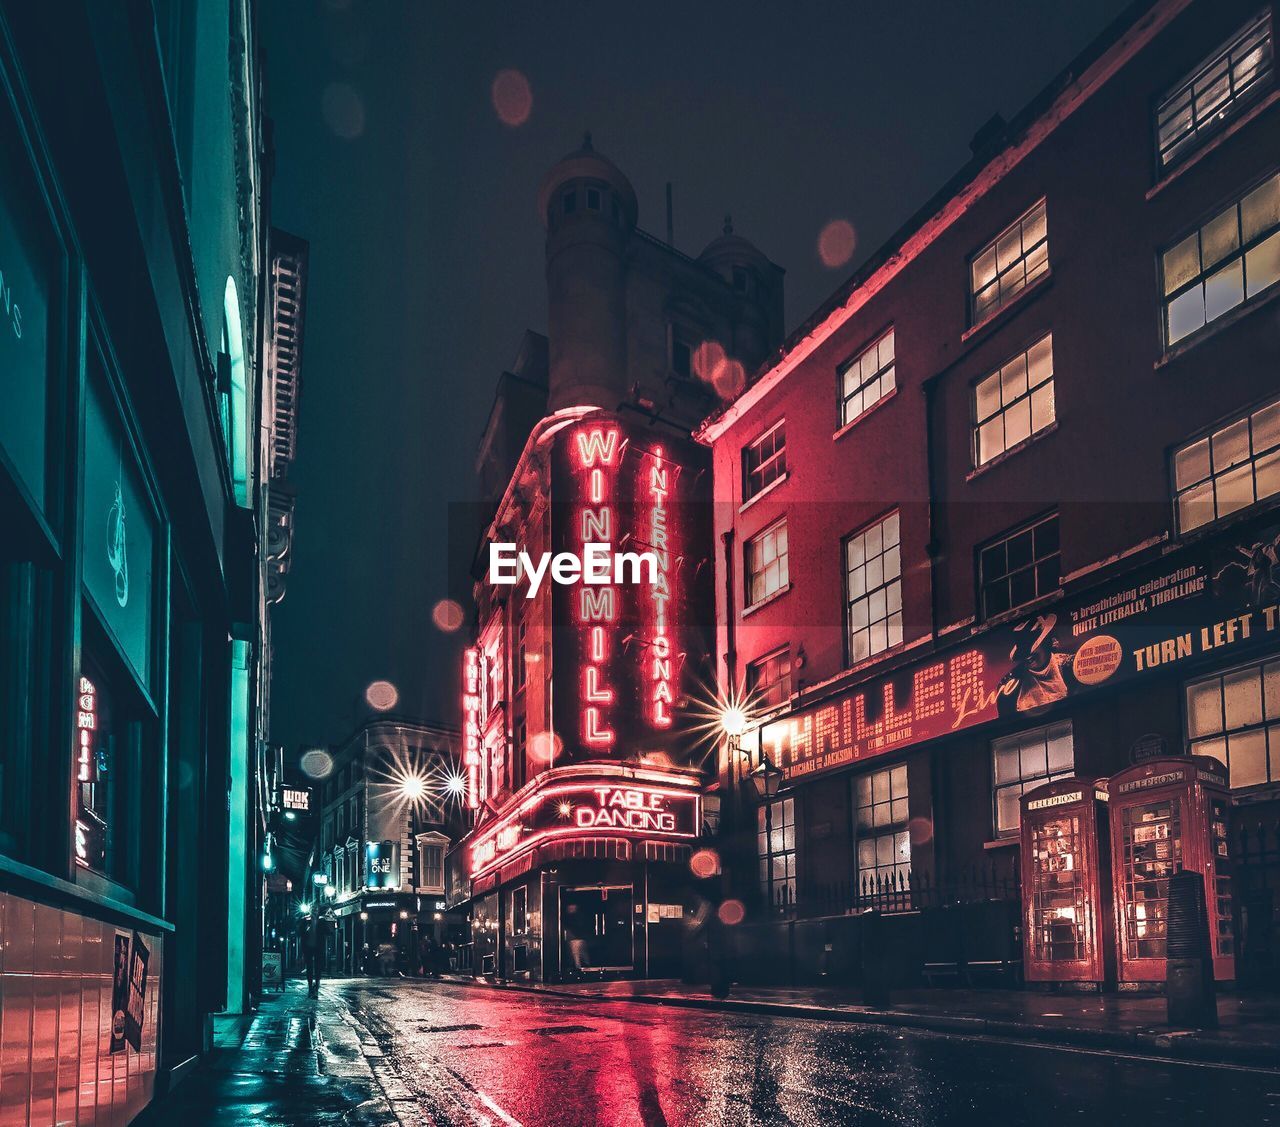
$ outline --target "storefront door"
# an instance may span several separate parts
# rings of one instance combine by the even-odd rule
[[[561,912],[564,967],[599,972],[631,972],[634,968],[634,903],[632,886],[627,885],[580,888],[565,888],[561,890]],[[573,946],[580,943],[576,954]]]

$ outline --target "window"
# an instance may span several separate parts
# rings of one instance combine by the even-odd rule
[[[1052,513],[981,549],[979,555],[979,579],[981,594],[981,617],[986,619],[1024,605],[1058,589],[1060,582],[1059,514]]]
[[[907,769],[904,763],[859,777],[854,781],[857,833],[857,868],[859,885],[865,890],[873,880],[877,889],[883,887],[897,889],[900,881],[904,888],[911,871],[911,849],[908,828],[909,813]]]
[[[588,187],[585,191],[586,206],[590,210],[601,211],[601,195],[598,188]]]
[[[1189,753],[1213,756],[1227,765],[1231,788],[1237,789],[1280,780],[1280,659],[1273,659],[1191,681],[1186,686],[1186,733]]]
[[[1178,530],[1184,533],[1207,525],[1268,498],[1280,495],[1280,399],[1175,451],[1173,458],[1173,476]]]
[[[747,689],[753,708],[760,709],[772,708],[785,703],[792,693],[790,650],[785,647],[750,664],[747,670]]]
[[[849,361],[840,372],[840,387],[841,405],[840,422],[842,426],[852,422],[896,389],[895,341],[894,330],[890,329],[878,340]]]
[[[971,324],[977,324],[1009,303],[1031,283],[1048,273],[1048,256],[1046,202],[1042,199],[977,253],[970,261],[971,283]]]
[[[850,662],[856,662],[902,643],[902,627],[901,568],[899,538],[899,514],[894,512],[846,540],[845,547],[848,646]]]
[[[784,422],[780,421],[772,427],[763,435],[745,447],[742,452],[743,472],[743,500],[749,500],[783,477],[787,473],[786,446]]]
[[[672,344],[671,369],[675,374],[684,378],[692,378],[692,348],[687,342],[673,337]]]
[[[436,892],[444,893],[444,845],[424,842],[421,847],[422,869],[422,886],[427,893]]]
[[[512,934],[522,934],[528,931],[528,913],[527,909],[528,897],[528,886],[522,885],[512,890],[510,894],[510,926]]]
[[[974,388],[974,465],[980,467],[1019,445],[1050,426],[1056,420],[1052,334],[1048,335],[979,381]]]
[[[1273,54],[1271,16],[1269,8],[1253,20],[1228,43],[1199,66],[1161,101],[1156,112],[1156,133],[1160,167],[1164,169],[1217,133],[1261,92],[1271,86],[1273,75]]]
[[[1172,346],[1272,286],[1280,277],[1280,175],[1275,175],[1161,254],[1161,260],[1166,346]]]
[[[526,652],[527,618],[522,614],[518,621],[516,629],[516,653],[515,686],[516,691],[522,690],[527,682],[527,656]]]
[[[996,834],[999,838],[1018,834],[1020,826],[1020,798],[1025,791],[1056,779],[1070,775],[1074,769],[1073,735],[1071,721],[1054,724],[1018,733],[992,741],[993,773],[993,803]]]
[[[732,266],[732,285],[735,292],[746,294],[750,288],[750,276],[746,268],[741,266]]]
[[[762,805],[757,810],[757,846],[762,890],[772,908],[785,908],[795,904],[796,896],[796,860],[794,799],[787,796]]]
[[[746,542],[744,553],[746,592],[746,606],[752,606],[786,588],[789,583],[788,562],[787,527],[786,520],[781,520]]]
[[[562,201],[563,211],[566,216],[572,214],[576,211],[577,205],[576,191],[571,190],[564,193],[562,197]]]

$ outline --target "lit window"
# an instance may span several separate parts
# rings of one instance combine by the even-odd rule
[[[745,447],[742,452],[743,468],[743,490],[744,500],[750,499],[784,476],[787,470],[786,453],[786,441],[784,423],[780,421],[759,438]]]
[[[785,647],[750,664],[747,669],[747,689],[752,709],[769,709],[785,703],[792,693],[789,649]]]
[[[1041,597],[1057,590],[1060,584],[1059,517],[1055,512],[981,549],[979,555],[979,577],[982,606],[982,618],[986,619],[1032,602]]]
[[[1273,53],[1271,17],[1269,8],[1253,20],[1227,44],[1201,64],[1162,100],[1156,110],[1156,135],[1161,168],[1165,168],[1218,132],[1260,93],[1273,85]]]
[[[994,818],[997,836],[1013,836],[1020,829],[1020,799],[1023,792],[1059,778],[1069,776],[1074,770],[1073,732],[1071,721],[1059,723],[1022,732],[992,741]]]
[[[1280,660],[1270,660],[1191,681],[1186,686],[1186,733],[1189,753],[1212,756],[1228,766],[1230,786],[1234,789],[1280,781]]]
[[[840,371],[841,421],[842,426],[853,421],[896,389],[895,341],[894,330],[891,329],[878,340],[856,356]]]
[[[796,856],[794,798],[786,797],[761,806],[757,809],[757,850],[762,891],[773,909],[784,909],[796,903]]]
[[[754,605],[787,587],[789,582],[788,563],[787,524],[783,519],[746,542],[744,556],[747,606]]]
[[[976,324],[1006,305],[1032,282],[1048,272],[1048,257],[1046,202],[1042,199],[971,258],[971,323]]]
[[[1178,530],[1184,533],[1209,524],[1266,499],[1280,495],[1280,399],[1177,450],[1173,456],[1173,472]]]
[[[899,514],[894,512],[846,540],[845,545],[848,646],[850,661],[855,663],[899,644],[903,640]]]
[[[909,812],[907,769],[904,763],[860,776],[854,782],[857,835],[857,866],[858,880],[862,891],[896,890],[905,887],[911,871],[911,848],[908,828]]]
[[[982,466],[1049,427],[1056,419],[1052,338],[1051,333],[981,380],[974,386],[974,457],[976,466]]]
[[[1273,176],[1164,252],[1161,259],[1166,346],[1173,345],[1268,289],[1280,279],[1280,175]]]

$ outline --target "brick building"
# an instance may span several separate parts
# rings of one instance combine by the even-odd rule
[[[982,949],[958,960],[1007,962],[1017,907],[1019,799],[1023,791],[1062,776],[1109,777],[1146,758],[1204,752],[1227,766],[1231,797],[1232,935],[1239,979],[1264,978],[1275,942],[1275,799],[1280,793],[1280,623],[1276,623],[1280,421],[1276,296],[1280,295],[1280,134],[1270,5],[1161,2],[1132,9],[1009,124],[995,118],[972,140],[973,159],[799,329],[737,399],[702,426],[715,463],[719,679],[749,690],[751,727],[721,761],[721,788],[737,802],[740,843],[758,856],[742,893],[789,917],[838,915],[889,888],[888,907],[918,907],[910,892],[973,880],[987,900],[1009,897],[1008,927],[980,925]],[[741,782],[763,762],[783,773],[775,802],[756,810]],[[1157,936],[1158,906],[1149,918],[1120,920],[1121,944]],[[816,939],[800,970],[813,974],[833,955]]]

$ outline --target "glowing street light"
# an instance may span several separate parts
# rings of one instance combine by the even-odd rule
[[[731,738],[736,738],[741,736],[747,728],[748,720],[745,710],[741,706],[734,704],[724,706],[720,714],[720,725],[723,732]]]
[[[408,800],[413,803],[419,802],[427,795],[428,787],[426,779],[416,772],[405,775],[399,782],[400,793]]]

